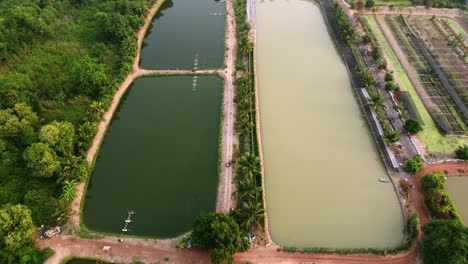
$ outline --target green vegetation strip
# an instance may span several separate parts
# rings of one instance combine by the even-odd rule
[[[375,5],[378,6],[383,6],[400,7],[408,7],[413,6],[413,3],[409,0],[375,0]]]
[[[455,21],[451,19],[447,18],[446,20],[454,32],[456,32],[456,34],[460,34],[464,37],[465,41],[465,42],[468,46],[468,33]]]
[[[444,182],[445,178],[443,172],[431,174],[424,176],[421,180],[422,184],[425,195],[425,203],[427,207],[433,216],[437,219],[453,219],[462,222],[461,218],[458,213],[456,207],[453,202],[451,198],[446,190],[446,186]]]
[[[423,131],[419,132],[418,135],[429,152],[435,152],[452,153],[458,146],[463,144],[467,140],[456,137],[445,137],[440,134],[434,122],[427,111],[399,61],[379,27],[373,16],[364,16],[363,19],[366,20],[383,51],[385,56],[391,65],[400,83],[402,90],[409,92],[424,122],[424,127]]]

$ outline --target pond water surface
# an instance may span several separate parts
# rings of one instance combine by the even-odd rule
[[[462,177],[450,177],[446,180],[446,184],[447,190],[455,205],[462,220],[467,227],[468,225],[468,179],[467,175]]]
[[[193,77],[186,76],[160,77],[144,78],[136,80],[121,103],[115,114],[102,144],[88,188],[83,211],[83,220],[85,225],[92,230],[115,233],[121,233],[128,210],[136,211],[128,228],[130,235],[138,235],[164,237],[173,237],[190,230],[193,221],[201,211],[214,211],[218,178],[218,134],[220,123],[220,111],[222,96],[222,80],[215,76],[199,76],[197,89],[193,92],[192,81]]]
[[[346,69],[333,44],[318,5],[314,1],[298,0],[257,0],[257,66],[265,173],[267,207],[272,238],[277,244],[289,246],[346,248],[393,247],[400,245],[403,238],[403,222],[401,210],[392,184],[379,182],[378,178],[387,178],[386,173],[353,93]]]
[[[147,69],[192,69],[196,55],[198,53],[199,69],[221,68],[223,63],[224,49],[225,17],[225,5],[224,1],[205,0],[166,0],[154,18],[143,44],[140,66]]]

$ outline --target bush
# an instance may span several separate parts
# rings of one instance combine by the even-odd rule
[[[244,239],[245,235],[241,232],[239,227],[235,220],[228,214],[224,213],[216,213],[212,212],[207,214],[203,213],[197,218],[193,226],[192,238],[194,245],[199,246],[199,247],[212,250],[211,257],[213,263],[223,263],[225,260],[232,264],[234,254],[238,251],[243,251],[247,249],[249,241]]]
[[[372,41],[371,37],[367,34],[363,36],[362,39],[364,43],[371,43]]]
[[[375,1],[373,0],[366,0],[365,4],[366,8],[371,8],[375,5]]]
[[[458,159],[467,160],[468,160],[468,145],[462,145],[464,146],[459,146],[455,151],[455,155]]]
[[[422,131],[422,128],[420,124],[417,120],[413,119],[409,118],[411,119],[406,120],[404,126],[405,131],[406,131],[412,135],[416,134],[421,131]]]
[[[420,155],[418,155],[420,154],[416,155],[412,158],[407,160],[405,166],[405,168],[409,173],[414,174],[420,171],[423,165],[422,164],[422,159]]]
[[[431,214],[437,218],[444,219],[458,219],[460,218],[457,211],[455,206],[448,193],[445,191],[444,176],[441,172],[427,175],[421,179],[423,188],[425,192],[425,203]]]
[[[394,81],[394,78],[392,73],[387,72],[385,76],[385,81],[388,82]]]
[[[431,190],[444,190],[445,188],[444,179],[444,175],[441,173],[433,173],[435,174],[431,174],[424,176],[421,180],[423,189],[426,191]]]
[[[386,90],[391,91],[400,91],[400,87],[395,83],[392,81],[388,81],[390,82],[387,82],[385,86]]]

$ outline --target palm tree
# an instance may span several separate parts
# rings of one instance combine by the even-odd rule
[[[242,172],[246,173],[251,170],[254,175],[260,175],[261,173],[260,158],[256,155],[253,153],[245,153],[239,158],[238,169]]]
[[[368,99],[368,105],[369,105],[376,111],[378,111],[378,109],[385,108],[384,102],[383,98],[380,93],[374,93],[370,95],[370,99]]]
[[[262,188],[261,187],[256,185],[256,177],[252,171],[248,171],[245,175],[236,177],[236,180],[239,187],[237,194],[238,201],[256,200],[260,197],[262,192]]]
[[[242,224],[244,228],[249,229],[253,227],[257,227],[257,228],[261,227],[262,222],[265,216],[265,211],[263,206],[261,202],[255,201],[251,201],[247,202],[244,202],[241,207],[240,210],[241,215],[243,216],[245,220]]]
[[[384,139],[390,143],[394,143],[398,141],[399,139],[399,133],[401,133],[397,130],[386,130],[384,134]]]

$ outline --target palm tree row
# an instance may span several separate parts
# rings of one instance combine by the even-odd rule
[[[235,0],[234,4],[236,16],[236,21],[238,49],[238,61],[236,68],[237,72],[236,75],[241,77],[236,79],[235,83],[236,87],[236,95],[234,99],[237,108],[236,131],[239,137],[240,146],[239,149],[239,157],[235,165],[235,175],[234,180],[237,187],[236,195],[237,209],[232,213],[242,229],[251,232],[262,229],[264,223],[265,213],[263,202],[263,193],[261,172],[261,164],[256,143],[255,99],[255,93],[253,76],[250,67],[251,63],[253,46],[248,37],[250,27],[246,22],[246,0]],[[243,63],[247,58],[249,63],[246,65]]]
[[[263,203],[263,191],[262,186],[260,157],[253,153],[245,153],[240,156],[236,169],[235,181],[237,186],[236,198],[238,207],[237,208],[242,229],[252,231],[252,229],[260,229],[263,225],[264,215],[265,213]]]

